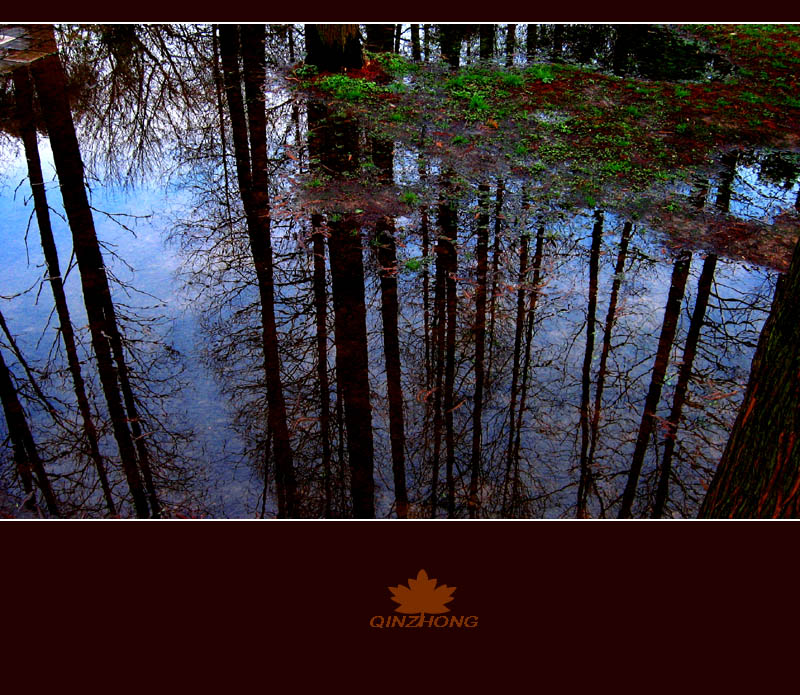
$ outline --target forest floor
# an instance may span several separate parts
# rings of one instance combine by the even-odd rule
[[[775,220],[741,220],[692,205],[685,191],[699,188],[720,167],[720,158],[729,151],[779,150],[795,169],[800,165],[800,105],[797,74],[800,63],[800,25],[692,25],[677,28],[681,35],[730,62],[734,70],[727,76],[709,81],[659,80],[612,76],[586,66],[542,62],[508,68],[481,62],[453,70],[442,64],[419,64],[393,54],[376,55],[360,70],[341,75],[315,74],[312,68],[298,67],[290,77],[309,95],[320,94],[360,120],[374,136],[400,141],[469,181],[479,181],[487,175],[518,177],[531,183],[528,193],[533,204],[562,210],[599,207],[620,212],[664,231],[675,246],[690,245],[785,271],[795,243],[800,212],[788,209]],[[395,198],[410,206],[432,195],[430,190],[412,187]],[[370,189],[370,161],[363,161],[359,179],[362,190]],[[323,188],[314,179],[308,185]]]

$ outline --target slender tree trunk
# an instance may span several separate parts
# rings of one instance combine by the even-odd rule
[[[506,67],[510,67],[513,66],[514,56],[516,49],[516,24],[507,24],[506,43]]]
[[[595,212],[595,223],[593,227],[589,267],[589,287],[586,331],[585,352],[582,373],[582,386],[580,412],[581,446],[580,457],[580,472],[576,510],[576,518],[586,518],[588,490],[591,479],[588,457],[590,435],[589,418],[589,409],[591,382],[591,368],[594,349],[600,249],[603,225],[603,214],[599,210]]]
[[[537,30],[538,28],[536,24],[527,24],[526,47],[526,53],[527,61],[530,62],[535,59],[537,43]]]
[[[455,353],[457,310],[457,288],[456,284],[457,266],[456,244],[457,240],[457,212],[454,201],[451,197],[451,182],[452,172],[447,172],[444,178],[443,190],[445,197],[439,209],[439,222],[441,229],[440,243],[445,267],[446,307],[446,336],[443,401],[445,433],[447,501],[448,517],[453,518],[455,514],[455,485],[454,470],[455,460],[454,415]]]
[[[142,428],[142,419],[139,414],[130,379],[124,353],[122,338],[118,328],[114,307],[109,301],[106,311],[109,322],[112,353],[117,364],[120,387],[137,453],[150,508],[152,518],[159,518],[161,514],[161,508],[157,495],[150,458],[145,439],[147,434]]]
[[[332,482],[330,436],[330,390],[328,372],[327,294],[324,235],[322,231],[322,216],[315,213],[312,217],[313,261],[314,265],[313,284],[316,325],[317,355],[317,366],[320,394],[320,433],[322,441],[322,465],[325,497],[324,516],[328,519],[332,514]]]
[[[381,307],[383,327],[385,365],[387,378],[387,393],[389,404],[389,418],[392,461],[397,517],[408,518],[408,498],[406,486],[405,440],[398,319],[399,312],[397,286],[397,262],[394,235],[394,224],[391,218],[385,217],[378,221],[376,228],[377,256],[380,270]]]
[[[215,26],[212,31],[213,64],[213,68],[219,124],[221,151],[221,157],[223,168],[223,174],[227,220],[229,231],[233,227],[230,190],[230,181],[228,167],[227,142],[225,127],[224,109],[223,102],[223,93],[224,87],[220,67],[218,40],[219,27]]]
[[[486,293],[488,264],[489,184],[480,184],[479,189],[480,208],[477,231],[477,246],[476,250],[477,260],[476,287],[476,314],[474,327],[475,345],[475,386],[472,419],[472,442],[468,510],[470,518],[476,518],[479,512],[480,504],[478,493],[479,480],[481,473],[481,464],[482,418],[485,372],[484,367],[486,329]]]
[[[117,329],[111,310],[113,306],[104,264],[84,186],[84,172],[78,143],[66,93],[66,80],[58,54],[54,53],[33,63],[31,69],[48,131],[61,190],[64,206],[72,233],[74,250],[79,269],[91,336],[101,382],[119,449],[123,468],[132,495],[135,512],[138,517],[148,517],[150,513],[136,459],[136,450],[121,396],[118,369],[114,367],[111,343]],[[55,38],[51,37],[53,50],[55,50]]]
[[[664,380],[669,361],[670,351],[674,340],[691,259],[691,253],[683,251],[675,262],[660,336],[652,373],[650,385],[646,398],[631,465],[619,513],[619,518],[631,518],[633,504],[648,442],[654,426],[656,412],[660,398]]]
[[[800,243],[797,243],[789,270],[779,278],[770,314],[762,330],[753,360],[747,389],[725,450],[699,513],[701,518],[800,518],[800,448],[796,445],[800,428],[800,305]]]
[[[612,332],[615,321],[618,298],[623,276],[628,247],[632,231],[632,222],[625,222],[621,238],[617,257],[607,313],[605,321],[600,360],[596,379],[597,383],[590,427],[590,442],[587,460],[587,465],[590,485],[587,486],[587,495],[591,487],[593,479],[593,471],[602,407],[602,399],[607,369],[607,361],[610,353]]]
[[[504,217],[502,213],[502,209],[504,198],[504,179],[498,179],[496,194],[494,240],[493,239],[492,258],[490,304],[489,311],[490,315],[488,333],[488,380],[492,383],[496,320],[496,310],[498,298],[498,289],[500,274],[501,239],[503,231],[503,225]]]
[[[533,277],[529,297],[529,303],[527,314],[524,359],[519,407],[517,417],[513,456],[514,474],[511,491],[509,495],[510,503],[510,516],[514,515],[517,490],[519,485],[519,455],[521,444],[522,421],[527,405],[527,393],[530,373],[531,351],[536,304],[540,293],[541,271],[541,266],[543,254],[544,226],[538,228],[533,265]]]
[[[422,254],[425,261],[421,269],[422,275],[423,321],[423,333],[425,368],[425,385],[428,390],[432,389],[433,377],[432,352],[431,345],[431,323],[429,302],[430,296],[430,275],[427,260],[430,250],[430,237],[428,207],[423,204],[420,209],[420,229],[422,244]],[[421,155],[418,161],[419,180],[423,186],[427,186],[428,179],[426,166]]]
[[[222,25],[220,29],[220,43],[226,92],[231,119],[238,178],[246,216],[249,240],[259,288],[262,326],[262,341],[267,389],[269,426],[274,438],[273,445],[280,517],[293,517],[297,514],[296,486],[287,416],[280,373],[280,362],[274,310],[274,289],[267,168],[266,127],[263,86],[265,77],[264,52],[264,25],[244,25],[241,32],[241,51],[244,67],[244,77],[247,106],[246,120],[240,86],[237,28],[230,25]]]
[[[430,332],[431,328],[430,307],[429,308],[430,290],[429,288],[430,280],[427,262],[422,267],[423,299],[423,323],[424,345],[426,380],[426,388],[430,389],[432,385],[433,379],[431,340]],[[422,251],[423,257],[427,259],[430,249],[428,212],[425,206],[421,212],[421,221]]]
[[[348,488],[347,473],[348,464],[346,452],[346,433],[344,415],[344,406],[343,389],[340,372],[340,363],[338,359],[339,354],[337,349],[335,367],[336,391],[336,416],[337,438],[338,490],[338,516],[344,516],[347,509],[347,501],[346,492]]]
[[[419,24],[410,24],[412,48],[412,59],[417,62],[421,61],[421,54],[420,39]]]
[[[495,33],[495,24],[481,24],[479,30],[479,37],[480,47],[479,52],[480,60],[484,61],[488,61],[492,59],[494,55]]]
[[[53,516],[59,516],[59,505],[50,483],[49,478],[37,450],[23,409],[18,397],[8,368],[0,351],[0,399],[4,412],[19,474],[22,480],[23,488],[28,495],[32,493],[34,479],[42,493],[49,513]]]
[[[553,33],[551,51],[551,60],[555,62],[559,62],[562,60],[563,40],[564,34],[563,25],[559,24],[553,25]]]
[[[262,492],[260,518],[264,519],[266,515],[266,504],[268,495],[270,475],[271,445],[272,435],[267,422],[267,431],[265,439],[263,462],[263,479],[264,477]]]
[[[438,486],[439,482],[441,442],[443,424],[442,397],[444,373],[445,333],[446,325],[445,302],[445,289],[448,261],[443,240],[443,232],[440,230],[435,249],[436,264],[435,273],[434,300],[434,349],[433,362],[435,366],[433,415],[433,441],[431,493],[431,517],[436,518],[438,503]],[[443,200],[440,204],[440,209],[444,204]]]
[[[671,411],[666,423],[667,430],[665,437],[661,466],[652,518],[659,518],[663,516],[667,500],[672,457],[674,452],[678,427],[690,380],[698,343],[711,291],[717,259],[716,254],[709,254],[705,259],[700,277],[698,281],[697,296],[685,345]]]
[[[109,512],[113,517],[117,514],[103,460],[99,450],[98,436],[92,415],[78,356],[74,334],[61,275],[57,250],[52,230],[35,129],[33,125],[33,90],[27,68],[14,70],[13,75],[19,130],[24,145],[28,167],[28,172],[43,252],[47,267],[48,278],[52,291],[75,393],[91,460],[95,467]]]
[[[739,154],[737,150],[732,150],[722,156],[723,169],[719,178],[719,184],[717,197],[714,205],[720,210],[725,212],[729,211]]]
[[[524,225],[520,236],[519,267],[514,347],[509,412],[509,436],[506,454],[506,464],[504,477],[501,516],[506,517],[508,493],[514,462],[514,443],[516,436],[516,411],[521,361],[523,335],[525,324],[525,300],[528,274],[529,236],[526,228]]]

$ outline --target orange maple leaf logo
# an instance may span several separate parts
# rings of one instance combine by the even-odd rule
[[[394,587],[388,587],[393,595],[392,600],[400,605],[393,610],[400,613],[409,614],[423,613],[428,614],[439,614],[449,612],[450,608],[444,605],[452,600],[452,594],[456,588],[443,585],[436,586],[436,579],[429,579],[425,570],[420,570],[416,579],[408,579],[408,587],[401,585]]]

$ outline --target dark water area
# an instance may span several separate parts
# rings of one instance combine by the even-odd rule
[[[207,26],[190,38],[187,29],[166,36],[179,70],[197,55],[222,57],[182,75],[186,83],[167,83],[124,38],[110,33],[64,49],[70,77],[93,71],[96,91],[83,94],[75,118],[89,178],[90,201],[144,432],[133,438],[149,445],[163,517],[275,517],[309,517],[358,517],[371,496],[376,516],[518,518],[616,517],[631,484],[631,515],[680,518],[696,516],[741,404],[759,334],[771,307],[778,271],[750,255],[676,238],[672,221],[608,204],[568,204],[546,172],[508,168],[488,154],[476,164],[373,127],[368,106],[345,113],[317,94],[293,88],[286,69],[302,55],[302,32],[270,27],[267,38],[264,158],[251,139],[251,185],[265,176],[268,208],[243,190],[230,91],[223,88],[226,47]],[[0,344],[63,511],[67,516],[109,516],[83,437],[39,239],[23,149],[10,135],[3,141],[0,197],[2,227],[0,305],[8,330]],[[694,178],[662,181],[653,190],[670,190],[672,211],[708,223],[775,225],[798,206],[800,163],[795,152],[753,147],[724,153]],[[538,60],[565,61],[643,80],[710,80],[731,75],[731,63],[663,28],[628,26],[544,26],[529,47]],[[113,497],[122,517],[135,514],[94,358],[87,308],[48,138],[40,135],[39,146],[65,289]],[[0,484],[5,515],[17,515],[25,497],[6,420],[0,420]],[[132,136],[130,84],[103,80],[116,66],[132,84],[146,84],[164,103],[144,107],[147,132]],[[98,125],[94,99],[120,89],[122,105]],[[250,205],[269,212],[266,236],[254,230]],[[109,127],[119,151],[113,159],[99,135]],[[153,27],[136,40],[154,50]],[[525,40],[520,33],[517,60],[527,60]],[[191,90],[194,106],[190,115],[180,109]],[[291,479],[281,446],[290,446]],[[101,58],[81,64],[81,50]]]
[[[735,71],[727,59],[708,50],[696,42],[662,25],[540,25],[531,39],[532,47],[531,55],[537,59],[561,62],[597,69],[619,77],[633,77],[648,80],[684,80],[699,81],[724,79]],[[532,30],[526,29],[524,50],[528,47],[527,32]]]

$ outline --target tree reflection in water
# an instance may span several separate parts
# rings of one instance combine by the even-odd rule
[[[21,137],[30,163],[38,134],[50,142],[71,236],[57,232],[58,245],[72,243],[78,271],[62,271],[41,200],[35,206],[59,325],[47,327],[48,308],[33,311],[47,342],[17,328],[30,294],[11,297],[20,281],[1,288],[10,332],[0,342],[7,440],[2,478],[5,512],[100,516],[422,517],[680,517],[696,515],[736,414],[756,343],[773,295],[776,272],[716,252],[668,247],[658,223],[609,204],[569,205],[545,171],[510,167],[488,152],[453,157],[428,130],[404,140],[375,126],[368,106],[344,109],[318,93],[288,88],[287,66],[303,45],[301,27],[128,26],[59,28],[67,83],[57,84],[59,60],[54,55],[32,64],[33,100],[27,66],[14,73],[17,125],[8,120],[8,137]],[[155,219],[179,270],[175,287],[137,287],[148,293],[173,292],[184,308],[128,305],[128,287],[114,282],[107,246],[94,227],[81,160],[100,189],[150,180],[167,180],[171,198]],[[470,58],[575,60],[627,75],[664,80],[649,52],[661,41],[689,79],[730,68],[702,51],[678,48],[671,33],[645,37],[636,27],[518,27],[474,33]],[[723,155],[720,169],[685,194],[685,207],[705,216],[757,217],[751,207],[766,204],[775,218],[798,201],[796,160],[774,152],[749,151]],[[138,269],[156,262],[131,238],[113,252]],[[411,26],[408,55],[430,55],[429,27]],[[75,119],[81,149],[64,156],[58,140]],[[35,197],[58,192],[33,166],[28,173]],[[459,36],[453,27],[444,49],[457,51]],[[369,38],[393,48],[388,29]],[[499,36],[505,36],[506,56],[495,56]],[[230,477],[238,457],[246,473]],[[231,438],[231,457],[218,455]]]

